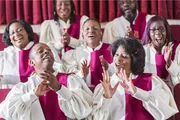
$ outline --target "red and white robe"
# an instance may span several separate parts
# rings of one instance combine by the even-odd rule
[[[137,39],[141,39],[143,35],[147,21],[153,16],[151,15],[150,15],[137,11],[137,15],[135,19],[132,24],[123,16],[116,18],[112,21],[106,24],[103,36],[103,41],[104,43],[108,43],[110,44],[114,42],[114,41],[118,39],[116,38],[125,37],[127,33],[127,27],[131,28],[134,35]]]

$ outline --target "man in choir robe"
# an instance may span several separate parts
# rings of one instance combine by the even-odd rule
[[[122,38],[115,41],[112,45],[112,49],[113,49],[112,53],[114,57],[113,61],[114,67],[116,72],[110,77],[108,73],[104,70],[102,85],[104,89],[104,95],[105,99],[108,99],[111,104],[109,104],[109,116],[108,120],[163,120],[167,119],[178,112],[178,109],[175,102],[172,94],[168,86],[157,76],[150,73],[143,73],[145,62],[145,52],[141,43],[133,38]],[[102,107],[105,104],[101,103]]]
[[[90,18],[84,22],[83,29],[83,35],[84,41],[82,45],[73,50],[71,50],[66,53],[62,56],[62,62],[64,62],[65,68],[67,72],[72,73],[72,72],[76,74],[85,79],[85,80],[89,87],[91,86],[95,86],[101,82],[99,80],[103,79],[102,78],[102,68],[101,64],[103,64],[103,66],[107,66],[104,68],[108,69],[108,63],[110,64],[112,61],[111,49],[109,44],[106,44],[101,41],[102,40],[102,36],[101,27],[99,21],[93,18]]]
[[[137,4],[136,0],[118,0],[119,5],[122,16],[119,17],[114,19],[114,20],[106,24],[103,36],[103,42],[112,44],[116,39],[120,37],[124,37],[130,33],[127,32],[132,31],[134,37],[141,40],[146,24],[146,22],[153,16],[149,15],[148,15],[137,10]]]
[[[24,83],[20,83],[13,87],[7,96],[7,97],[0,105],[0,118],[4,118],[7,120],[13,119],[20,120],[59,120],[59,119],[63,120],[67,120],[67,117],[74,119],[82,119],[88,117],[92,111],[92,93],[83,80],[77,76],[72,74],[71,75],[62,73],[59,73],[53,69],[54,59],[53,54],[50,49],[47,45],[42,43],[37,43],[31,50],[29,54],[30,62],[29,60],[30,65],[34,67],[35,71],[28,79],[28,81]]]

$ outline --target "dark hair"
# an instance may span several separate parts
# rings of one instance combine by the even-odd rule
[[[145,30],[143,35],[142,40],[143,45],[147,44],[151,42],[150,33],[149,32],[151,24],[158,21],[162,21],[164,24],[167,34],[167,40],[165,44],[167,44],[172,41],[174,41],[171,31],[171,29],[169,25],[167,20],[161,16],[155,15],[157,16],[154,16],[147,22]]]
[[[88,18],[88,19],[84,21],[82,28],[83,28],[85,23],[91,20],[94,21],[96,21],[99,25],[101,29],[101,25],[99,20],[95,18]]]
[[[143,73],[145,64],[145,52],[142,44],[137,39],[133,38],[120,38],[111,44],[112,50],[112,55],[114,56],[116,53],[120,45],[121,46],[122,46],[130,56],[131,58],[131,71],[134,75],[138,75],[142,73]]]
[[[11,31],[9,31],[11,24],[18,22],[18,23],[22,24],[22,25],[27,33],[28,35],[29,42],[34,40],[34,35],[33,30],[30,24],[23,20],[19,19],[15,19],[11,21],[10,21],[6,27],[4,33],[2,37],[2,41],[8,46],[14,45],[11,43],[10,37],[8,36],[10,36],[9,33]]]
[[[70,24],[72,24],[75,20],[75,13],[76,15],[75,6],[73,0],[70,0],[71,10],[72,10],[70,16]],[[59,17],[56,10],[56,1],[58,0],[53,0],[53,12],[54,20],[57,21],[58,21]]]

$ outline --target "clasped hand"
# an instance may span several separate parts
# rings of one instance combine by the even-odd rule
[[[43,71],[45,72],[38,74],[41,80],[42,80],[37,86],[35,89],[35,93],[38,97],[39,96],[46,94],[48,91],[52,90],[56,91],[60,90],[61,86],[59,82],[57,80],[53,73],[47,71]]]

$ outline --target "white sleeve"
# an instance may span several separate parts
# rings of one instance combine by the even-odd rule
[[[69,73],[75,73],[75,74],[79,73],[80,70],[78,68],[78,64],[76,60],[76,49],[74,50],[70,50],[68,51],[63,55],[61,60],[65,67],[66,72]]]
[[[115,72],[114,67],[114,63],[110,63],[112,64],[108,64],[108,71],[110,76],[112,76]]]
[[[58,31],[60,32],[60,29],[58,30],[59,27],[53,23],[51,22],[55,22],[51,20],[47,20],[45,21],[41,24],[41,27],[40,38],[39,42],[45,43],[45,44],[53,46],[57,51],[63,49],[63,46],[60,41],[60,38],[56,38],[57,36],[60,37],[60,33],[58,33]],[[51,27],[53,26],[54,28],[52,29]],[[58,35],[53,35],[56,34]]]
[[[41,25],[40,31],[41,29],[40,34],[40,38],[39,42],[45,43],[46,44],[50,41],[50,37],[49,36],[51,35],[49,35],[51,32],[50,23],[49,22],[51,21],[46,20],[48,21],[44,21]]]
[[[114,33],[115,33],[113,28],[114,22],[112,21],[108,23],[106,24],[108,25],[106,25],[104,30],[103,37],[102,41],[105,43],[111,44],[112,43],[113,43],[116,38],[115,39]]]
[[[63,86],[62,87],[58,92],[57,90],[58,98],[60,105],[61,110],[65,113],[65,115],[72,119],[83,119],[87,117],[91,114],[92,110],[92,93],[88,87],[87,86],[83,79],[82,79],[75,75],[71,74],[72,75],[68,76],[68,86],[67,88]]]
[[[32,117],[30,117],[31,113],[30,115],[31,110],[31,106],[37,99],[38,101],[38,98],[33,91],[33,90],[29,92],[26,92],[26,87],[24,83],[20,83],[18,84],[14,87],[12,89],[9,93],[6,98],[0,105],[0,118],[13,119],[19,120],[21,117],[26,116],[27,118],[27,119]]]
[[[4,62],[4,51],[0,51],[0,75],[2,75]]]
[[[167,119],[178,112],[178,110],[172,94],[170,90],[166,84],[157,76],[152,75],[152,90],[148,92],[143,90],[139,88],[137,88],[137,92],[132,96],[142,101],[143,103],[144,108],[156,119],[159,120],[163,120]]]
[[[146,24],[149,20],[150,19],[154,16],[156,15],[153,15],[147,14],[146,19]]]
[[[80,24],[80,31],[79,40],[78,40],[75,38],[71,37],[70,40],[71,38],[69,45],[71,47],[75,48],[79,46],[80,46],[80,45],[83,41],[82,34],[82,30],[83,28],[82,27],[84,23],[88,18],[88,17],[84,15],[84,16],[81,17]]]
[[[2,88],[2,78],[1,80],[2,76],[1,75],[3,74],[2,71],[3,73],[4,63],[4,51],[0,51],[0,83],[0,88]]]
[[[169,68],[167,69],[171,76],[172,82],[174,86],[180,82],[180,46],[179,44],[176,50],[174,62],[173,60]]]
[[[93,120],[109,120],[109,110],[111,103],[112,99],[108,99],[104,98],[103,93],[104,95],[104,90],[102,86],[102,84],[98,84],[100,85],[97,85],[94,91],[93,100],[93,110],[92,114],[93,116]]]

